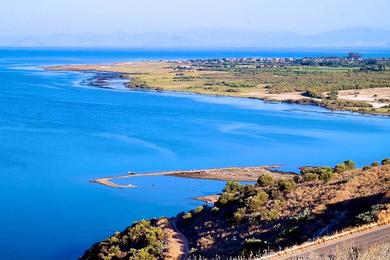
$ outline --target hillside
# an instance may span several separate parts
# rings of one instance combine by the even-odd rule
[[[336,48],[348,46],[348,49],[355,48],[375,47],[386,48],[390,47],[390,32],[378,29],[362,27],[355,27],[308,35],[289,32],[287,31],[258,31],[238,29],[214,28],[201,28],[178,32],[165,33],[157,32],[133,33],[119,32],[108,34],[99,34],[93,33],[77,34],[63,33],[36,35],[8,36],[6,35],[0,35],[0,46],[27,47],[115,47],[138,48],[242,48],[292,48],[296,47],[317,48]]]
[[[300,170],[302,174],[286,179],[275,180],[268,174],[261,175],[255,185],[243,185],[233,182],[227,182],[223,192],[214,206],[201,206],[189,212],[178,214],[176,218],[171,219],[188,240],[190,257],[200,257],[212,258],[217,255],[223,257],[244,255],[246,257],[260,254],[264,251],[276,250],[298,244],[356,226],[377,221],[389,222],[390,182],[390,159],[384,159],[381,165],[376,162],[361,169],[356,169],[353,161],[345,161],[332,168],[328,167],[305,167]],[[166,251],[171,247],[164,235],[164,226],[161,226],[161,219],[136,223],[125,231],[94,245],[81,259],[132,259],[138,259],[137,254],[142,254],[145,259],[162,259]],[[140,225],[147,225],[149,228],[140,228]]]

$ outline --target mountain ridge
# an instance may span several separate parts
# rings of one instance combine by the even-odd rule
[[[110,34],[93,34],[89,33],[81,34],[56,34],[21,36],[0,36],[0,46],[7,47],[115,47],[128,47],[137,48],[141,47],[184,48],[209,48],[250,47],[254,48],[266,47],[282,48],[295,47],[326,47],[330,48],[345,47],[390,47],[390,31],[378,29],[362,27],[355,27],[308,35],[300,34],[284,31],[257,31],[234,29],[209,29],[205,28],[173,33],[157,33],[153,32],[135,33],[118,32]]]

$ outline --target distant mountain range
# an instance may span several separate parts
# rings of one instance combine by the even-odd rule
[[[234,47],[238,48],[243,47],[271,47],[275,48],[298,47],[384,47],[390,47],[390,31],[368,28],[360,28],[354,28],[344,29],[311,35],[306,35],[280,31],[278,32],[265,32],[249,31],[233,29],[199,29],[175,33],[143,33],[133,34],[127,33],[101,34],[55,34],[18,37],[10,37],[0,34],[0,46],[17,47],[114,47],[149,48],[216,48],[220,47],[225,48]]]

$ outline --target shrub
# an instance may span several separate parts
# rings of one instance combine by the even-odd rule
[[[197,214],[203,211],[204,207],[202,206],[200,206],[198,207],[194,210],[195,215],[196,214]]]
[[[265,205],[268,200],[268,195],[267,193],[263,191],[259,191],[256,195],[249,197],[246,202],[246,206],[248,207],[249,211],[254,212],[260,210],[263,205]]]
[[[377,205],[373,205],[370,210],[359,214],[356,216],[357,222],[357,223],[361,224],[365,224],[377,221],[378,219],[378,215],[380,211],[387,208],[386,204],[375,204]]]
[[[365,171],[370,169],[372,167],[368,166],[363,166],[362,169],[363,170]]]
[[[228,181],[225,186],[223,191],[226,192],[237,192],[241,190],[242,189],[242,185],[236,182]]]
[[[301,94],[304,96],[313,98],[322,99],[323,97],[321,91],[313,90],[307,90]]]
[[[379,162],[378,161],[374,161],[371,165],[374,167],[378,167],[379,166]]]
[[[343,163],[339,163],[341,164],[337,164],[334,169],[334,171],[338,173],[342,173],[348,170],[347,169],[347,168],[345,164]]]
[[[262,213],[262,218],[266,220],[273,220],[277,219],[280,215],[280,211],[278,207],[274,207],[276,208],[273,208],[269,210],[264,211],[263,215]]]
[[[314,173],[310,172],[303,174],[303,179],[306,181],[313,181],[318,180],[318,175]]]
[[[245,218],[245,214],[246,210],[245,208],[239,208],[234,214],[234,218],[237,223],[239,223]]]
[[[220,209],[219,208],[214,206],[211,210],[211,212],[215,213],[219,212]]]
[[[341,163],[336,165],[334,169],[334,171],[338,173],[342,173],[349,170],[355,169],[356,165],[352,160],[347,160]]]
[[[224,191],[221,195],[218,201],[221,205],[224,205],[236,199],[236,195],[239,191],[243,190],[244,186],[236,182],[228,181],[226,184],[223,191]]]
[[[133,225],[122,232],[117,232],[111,237],[100,243],[96,244],[81,257],[81,259],[157,259],[163,254],[165,235],[157,220],[143,220],[133,224]]]
[[[295,188],[296,184],[293,180],[289,179],[280,179],[278,182],[278,188],[280,191],[284,191],[288,192]]]
[[[224,205],[229,204],[227,203],[231,202],[235,200],[235,193],[227,192],[223,192],[225,193],[222,193],[218,201],[219,204]]]
[[[304,210],[300,212],[295,216],[294,216],[289,219],[297,220],[295,221],[305,220],[309,218],[311,214],[311,212],[309,208],[305,208]]]
[[[302,176],[298,175],[295,175],[293,178],[293,179],[295,183],[299,183],[302,179]]]
[[[302,175],[303,173],[304,179],[306,175],[306,180],[314,180],[315,177],[312,175],[310,175],[310,173],[318,176],[317,178],[325,182],[327,182],[333,177],[334,173],[332,168],[328,167],[306,167],[301,169],[301,171]]]
[[[382,160],[381,163],[383,165],[390,165],[390,158],[386,158]]]
[[[189,212],[187,213],[186,213],[181,217],[185,220],[187,220],[192,218],[192,214]]]
[[[338,96],[338,91],[334,90],[330,91],[327,93],[327,95],[328,99],[333,100],[337,100]]]
[[[267,174],[261,174],[258,178],[257,182],[258,186],[262,187],[266,187],[274,185],[275,181],[273,177],[271,175]]]

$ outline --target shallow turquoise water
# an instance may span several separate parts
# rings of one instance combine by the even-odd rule
[[[87,180],[98,177],[125,173],[129,170],[138,172],[215,167],[259,165],[282,163],[285,169],[293,170],[302,165],[332,165],[344,159],[351,159],[362,165],[390,156],[390,119],[385,117],[364,116],[347,113],[334,113],[317,107],[281,104],[266,104],[258,100],[225,98],[183,94],[106,90],[84,87],[79,84],[86,76],[85,74],[41,71],[38,66],[50,64],[103,62],[134,59],[171,59],[203,57],[241,56],[245,54],[253,56],[280,56],[284,53],[199,52],[119,51],[55,50],[8,50],[0,50],[0,174],[2,186],[0,190],[0,251],[3,259],[75,259],[91,244],[106,237],[114,231],[123,229],[136,219],[171,215],[200,205],[192,197],[220,191],[225,182],[165,177],[131,179],[140,188],[128,190],[113,189],[91,184]]]

